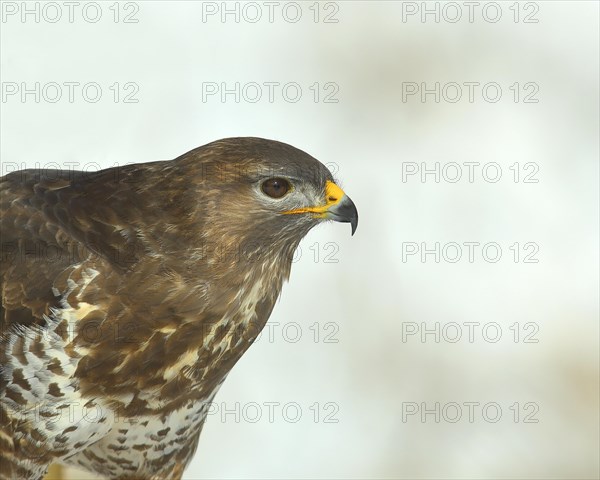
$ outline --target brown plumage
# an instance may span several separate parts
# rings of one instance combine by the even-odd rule
[[[1,206],[0,417],[0,478],[40,478],[52,461],[72,464],[110,478],[180,478],[195,450],[207,409],[224,378],[261,331],[289,274],[294,250],[305,234],[321,220],[349,221],[355,230],[358,217],[353,203],[334,183],[330,172],[314,158],[290,145],[257,138],[222,139],[191,151],[174,160],[131,165],[90,173],[68,171],[28,170],[14,172],[1,178]]]

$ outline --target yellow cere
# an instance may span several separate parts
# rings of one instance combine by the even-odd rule
[[[328,180],[325,189],[326,203],[320,206],[300,208],[282,212],[285,214],[290,214],[313,213],[318,214],[319,217],[324,216],[328,209],[340,202],[345,195],[343,190],[333,182]]]

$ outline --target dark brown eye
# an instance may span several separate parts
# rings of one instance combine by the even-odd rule
[[[267,195],[272,198],[282,198],[290,189],[290,185],[288,181],[282,178],[271,178],[262,183],[262,191]]]

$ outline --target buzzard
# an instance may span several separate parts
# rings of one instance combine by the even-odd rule
[[[329,169],[307,153],[283,143],[257,138],[229,138],[210,143],[172,160],[128,165],[95,172],[52,170],[21,170],[1,177],[0,444],[0,478],[42,478],[51,462],[71,464],[109,478],[179,479],[195,451],[209,405],[227,375],[264,327],[290,271],[294,250],[312,227],[325,220],[349,222],[355,231],[359,217],[354,204],[335,183]]]

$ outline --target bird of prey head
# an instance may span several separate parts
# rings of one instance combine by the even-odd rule
[[[359,219],[355,205],[336,183],[328,169],[309,154],[283,143],[257,138],[230,138],[204,145],[173,160],[127,165],[91,173],[53,170],[22,170],[0,177],[0,205],[2,236],[0,339],[0,479],[16,476],[37,477],[54,461],[65,462],[111,478],[179,478],[195,450],[208,407],[229,371],[253,342],[265,324],[291,268],[294,249],[309,230],[322,221],[350,222],[354,234]],[[94,407],[99,413],[95,422],[82,422],[77,409]],[[40,404],[46,409],[33,421],[24,414]]]
[[[303,151],[283,143],[256,138],[231,138],[215,142],[187,153],[178,160],[192,171],[198,186],[211,185],[203,194],[208,197],[203,206],[210,206],[210,210],[203,212],[209,220],[209,225],[219,229],[223,234],[237,239],[241,251],[248,255],[273,250],[286,245],[295,248],[298,242],[312,227],[325,220],[351,223],[353,235],[358,224],[358,213],[353,202],[334,181],[330,172],[323,164]],[[228,240],[223,237],[221,244],[226,245]]]

